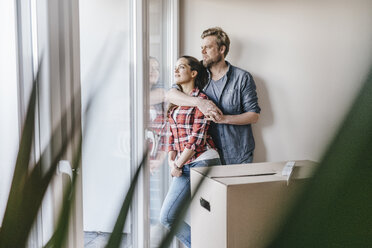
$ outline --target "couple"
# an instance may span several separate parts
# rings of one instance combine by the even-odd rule
[[[167,112],[171,130],[169,141],[168,163],[170,167],[173,180],[161,210],[160,222],[169,229],[176,218],[176,214],[185,198],[190,198],[190,168],[200,166],[249,163],[253,160],[254,141],[251,127],[251,123],[256,123],[259,117],[260,109],[257,102],[256,86],[251,75],[247,72],[228,63],[225,58],[229,50],[230,41],[226,33],[220,28],[209,28],[202,33],[202,46],[203,64],[193,57],[183,56],[177,61],[174,73],[176,86],[167,92],[167,99],[171,103]],[[191,248],[191,237],[190,226],[184,221],[176,233],[177,238],[185,245]]]

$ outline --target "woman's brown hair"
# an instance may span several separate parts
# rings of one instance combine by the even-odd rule
[[[200,90],[202,90],[207,83],[208,79],[208,74],[206,68],[202,65],[203,64],[194,57],[185,55],[180,57],[181,58],[185,58],[192,71],[197,71],[197,75],[194,82],[195,83],[195,87],[199,89]],[[172,109],[179,106],[176,105],[171,103],[170,103],[167,111],[168,115]],[[182,87],[183,86],[179,86],[181,92],[183,92]]]

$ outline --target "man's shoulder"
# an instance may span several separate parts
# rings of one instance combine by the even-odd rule
[[[236,66],[230,64],[230,69],[231,73],[234,73],[236,75],[246,75],[251,77],[251,74],[246,70]]]
[[[238,83],[240,84],[251,83],[254,81],[252,76],[251,73],[246,70],[236,66],[230,65],[230,73],[229,77],[232,82]]]

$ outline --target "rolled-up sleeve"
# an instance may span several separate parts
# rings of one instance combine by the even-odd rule
[[[250,73],[246,73],[246,75],[244,75],[244,79],[242,83],[241,93],[241,102],[243,110],[243,112],[251,112],[260,113],[261,109],[258,104],[258,99],[256,90],[256,86],[253,78]]]

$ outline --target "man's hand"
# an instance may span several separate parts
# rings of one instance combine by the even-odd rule
[[[223,114],[216,117],[210,116],[207,119],[216,123],[224,124],[241,125],[253,124],[257,122],[259,118],[260,115],[258,113],[252,112],[246,112],[246,113],[234,115],[225,115]]]
[[[190,96],[180,91],[175,88],[171,88],[166,94],[166,100],[169,102],[179,106],[194,106],[198,107],[201,112],[207,117],[211,117],[211,116],[215,119],[219,119],[219,115],[222,115],[222,111],[213,103],[213,101]]]
[[[202,113],[209,119],[210,118],[215,120],[219,120],[221,115],[223,115],[222,111],[210,100],[202,99],[198,98],[197,106]]]
[[[222,124],[226,124],[227,122],[227,116],[223,114],[219,114],[221,115],[209,116],[207,116],[207,120],[212,121],[216,123]]]

